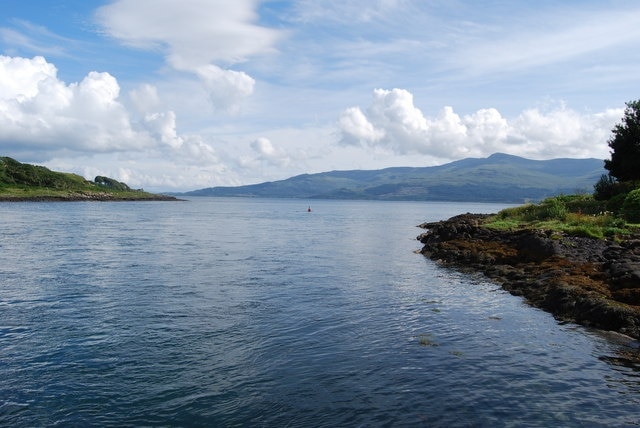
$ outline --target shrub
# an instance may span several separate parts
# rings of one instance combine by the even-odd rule
[[[514,207],[506,208],[497,213],[496,217],[501,220],[521,220],[525,217],[527,212],[535,206],[532,204],[525,204],[525,205]]]
[[[545,199],[540,206],[539,218],[543,220],[564,220],[567,214],[567,210],[566,205],[561,197]]]
[[[622,207],[624,203],[627,193],[622,193],[614,196],[606,202],[606,211],[612,212],[618,214],[622,213]]]
[[[622,213],[624,217],[628,222],[635,223],[640,223],[640,189],[637,189],[630,192],[626,197],[623,204],[622,209]]]
[[[593,215],[597,215],[606,210],[606,203],[603,201],[597,200],[591,195],[582,194],[584,195],[574,195],[562,197],[559,197],[564,203],[568,212],[579,213]]]

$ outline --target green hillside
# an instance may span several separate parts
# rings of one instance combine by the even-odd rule
[[[126,184],[107,177],[97,176],[94,181],[89,181],[76,174],[51,171],[45,167],[21,163],[9,157],[0,157],[0,201],[41,200],[162,200],[175,198],[132,189]]]
[[[518,203],[530,200],[541,200],[554,195],[593,191],[593,186],[605,172],[602,159],[570,159],[534,160],[498,153],[485,158],[470,158],[434,167],[399,167],[376,170],[333,171],[315,174],[305,174],[278,181],[238,187],[213,187],[185,193],[189,196],[231,196],[297,198],[404,200],[513,202]]]

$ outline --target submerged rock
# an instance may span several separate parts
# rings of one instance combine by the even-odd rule
[[[620,243],[541,230],[504,231],[483,227],[482,222],[489,215],[479,214],[463,214],[444,221],[425,223],[419,226],[427,230],[416,238],[424,245],[420,253],[444,264],[480,271],[513,294],[522,296],[531,304],[552,313],[557,319],[575,322],[600,329],[614,331],[640,339],[640,240],[637,236]]]

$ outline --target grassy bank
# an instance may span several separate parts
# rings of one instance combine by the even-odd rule
[[[503,210],[486,220],[485,226],[493,228],[512,230],[530,228],[549,230],[566,233],[571,235],[591,237],[601,239],[622,239],[632,233],[640,230],[640,224],[627,222],[620,213],[606,211],[607,202],[595,200],[592,195],[562,195],[546,199],[538,204],[528,204]]]
[[[0,157],[0,201],[77,200],[168,200],[176,198],[146,192],[141,189],[132,189],[126,184],[107,177],[97,176],[94,181],[87,180],[83,177],[76,174],[51,171],[45,167],[21,163],[9,157]]]

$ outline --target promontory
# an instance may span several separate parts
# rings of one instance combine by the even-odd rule
[[[523,297],[532,305],[552,313],[557,319],[621,333],[640,340],[640,229],[622,228],[613,221],[608,228],[592,229],[592,234],[584,225],[570,229],[574,217],[583,217],[582,222],[593,222],[601,215],[575,214],[571,218],[564,212],[564,229],[541,222],[530,224],[526,227],[500,227],[501,215],[464,214],[442,221],[425,223],[419,226],[427,230],[417,237],[423,245],[420,253],[443,264],[482,273],[513,294]],[[598,230],[605,230],[604,236],[596,236]],[[511,210],[525,211],[527,206]]]
[[[98,176],[92,181],[88,180],[76,174],[51,171],[45,167],[22,163],[9,157],[0,157],[0,202],[39,201],[176,201],[176,197],[146,192],[141,189],[132,189],[126,184],[108,177]]]

